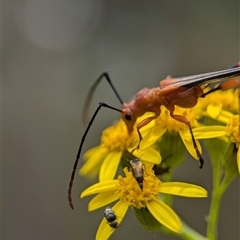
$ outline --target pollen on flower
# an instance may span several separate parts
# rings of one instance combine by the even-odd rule
[[[161,181],[156,177],[151,169],[147,166],[144,170],[144,173],[143,188],[141,189],[138,183],[134,177],[131,171],[126,168],[123,170],[126,176],[126,177],[119,176],[118,179],[117,190],[116,194],[119,195],[119,198],[126,202],[129,206],[132,206],[139,209],[140,208],[145,208],[147,202],[153,200],[151,199],[156,199],[156,197],[159,193],[159,187],[161,183]]]
[[[128,148],[134,147],[137,143],[138,141],[138,137],[136,133],[137,132],[132,132],[130,136],[127,130],[125,123],[121,120],[113,126],[109,127],[103,131],[101,139],[101,145],[108,148],[110,150],[108,151],[116,150],[123,151],[127,149]]]
[[[240,126],[239,122],[240,118],[239,120],[239,115],[234,115],[230,120],[226,128],[226,133],[230,138],[231,142],[235,142],[237,147],[238,148],[239,148],[240,142],[240,129],[239,131]]]
[[[238,94],[238,89],[232,90],[234,89],[227,89],[229,90],[221,91],[217,91],[206,96],[202,101],[205,105],[206,107],[210,104],[217,105],[221,105],[221,108],[227,110],[235,112],[238,110],[238,100],[237,102]]]
[[[174,119],[170,116],[170,112],[163,106],[161,106],[161,113],[159,117],[158,117],[156,121],[158,125],[162,126],[163,128],[167,128],[169,132],[177,132],[185,130],[189,129],[187,128],[189,127],[185,124],[178,121]],[[187,108],[181,108],[177,106],[175,106],[175,109],[174,114],[184,116],[190,123],[192,127],[194,127],[198,125],[197,120],[197,115],[193,108],[185,109]]]

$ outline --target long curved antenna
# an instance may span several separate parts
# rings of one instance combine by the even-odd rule
[[[85,100],[83,112],[82,116],[83,116],[82,120],[85,125],[87,121],[87,115],[88,109],[92,99],[93,93],[95,92],[96,88],[101,81],[103,79],[107,80],[107,81],[115,94],[122,105],[123,103],[123,102],[115,87],[113,85],[107,72],[104,72],[99,76],[93,85],[90,89],[87,96],[86,100]]]
[[[89,122],[87,127],[81,139],[80,145],[77,154],[76,159],[74,163],[72,172],[69,184],[68,193],[68,198],[69,204],[72,209],[74,209],[73,203],[72,200],[72,195],[71,197],[72,192],[72,188],[74,180],[75,174],[78,164],[80,158],[81,152],[83,145],[84,142],[90,128],[96,116],[101,108],[101,107],[105,107],[119,112],[122,112],[122,110],[118,109],[108,105],[108,104],[101,102],[100,102],[92,117]]]

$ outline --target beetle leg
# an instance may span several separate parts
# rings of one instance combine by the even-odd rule
[[[199,164],[199,168],[202,168],[204,163],[204,159],[203,159],[199,150],[196,143],[192,130],[190,122],[183,116],[179,115],[175,115],[171,112],[170,111],[170,116],[174,119],[185,124],[189,127],[189,129],[191,136],[194,148],[198,157],[200,162]]]
[[[140,129],[150,123],[150,122],[158,117],[158,115],[154,115],[154,116],[149,117],[140,122],[137,126],[137,131],[139,136],[140,142],[142,139],[142,135],[141,137]]]
[[[131,152],[132,154],[135,150],[139,149],[140,145],[141,142],[143,138],[142,137],[141,132],[140,134],[140,129],[148,124],[153,120],[157,118],[159,116],[160,112],[156,114],[155,115],[147,118],[140,122],[137,126],[137,130],[139,137],[139,142],[136,148],[134,148]]]

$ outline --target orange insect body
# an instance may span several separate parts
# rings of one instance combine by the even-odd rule
[[[159,106],[164,105],[172,114],[175,108],[174,105],[185,108],[189,108],[193,107],[197,104],[198,98],[204,93],[201,87],[197,85],[187,89],[184,87],[178,87],[178,90],[176,92],[176,88],[173,83],[177,80],[168,77],[160,82],[160,87],[154,88],[148,89],[150,88],[145,88],[139,91],[136,96],[134,100],[129,103],[124,103],[122,107],[122,118],[126,125],[128,129],[129,135],[133,131],[133,127],[135,123],[137,118],[141,116],[147,112],[151,112],[155,113],[155,116],[145,119],[138,125],[138,129],[139,129],[147,124],[152,120],[160,115],[161,111]],[[125,116],[131,116],[131,121]]]

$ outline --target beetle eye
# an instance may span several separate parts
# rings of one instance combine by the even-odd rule
[[[131,121],[132,120],[131,115],[132,114],[127,113],[125,116],[125,118],[126,120]]]

